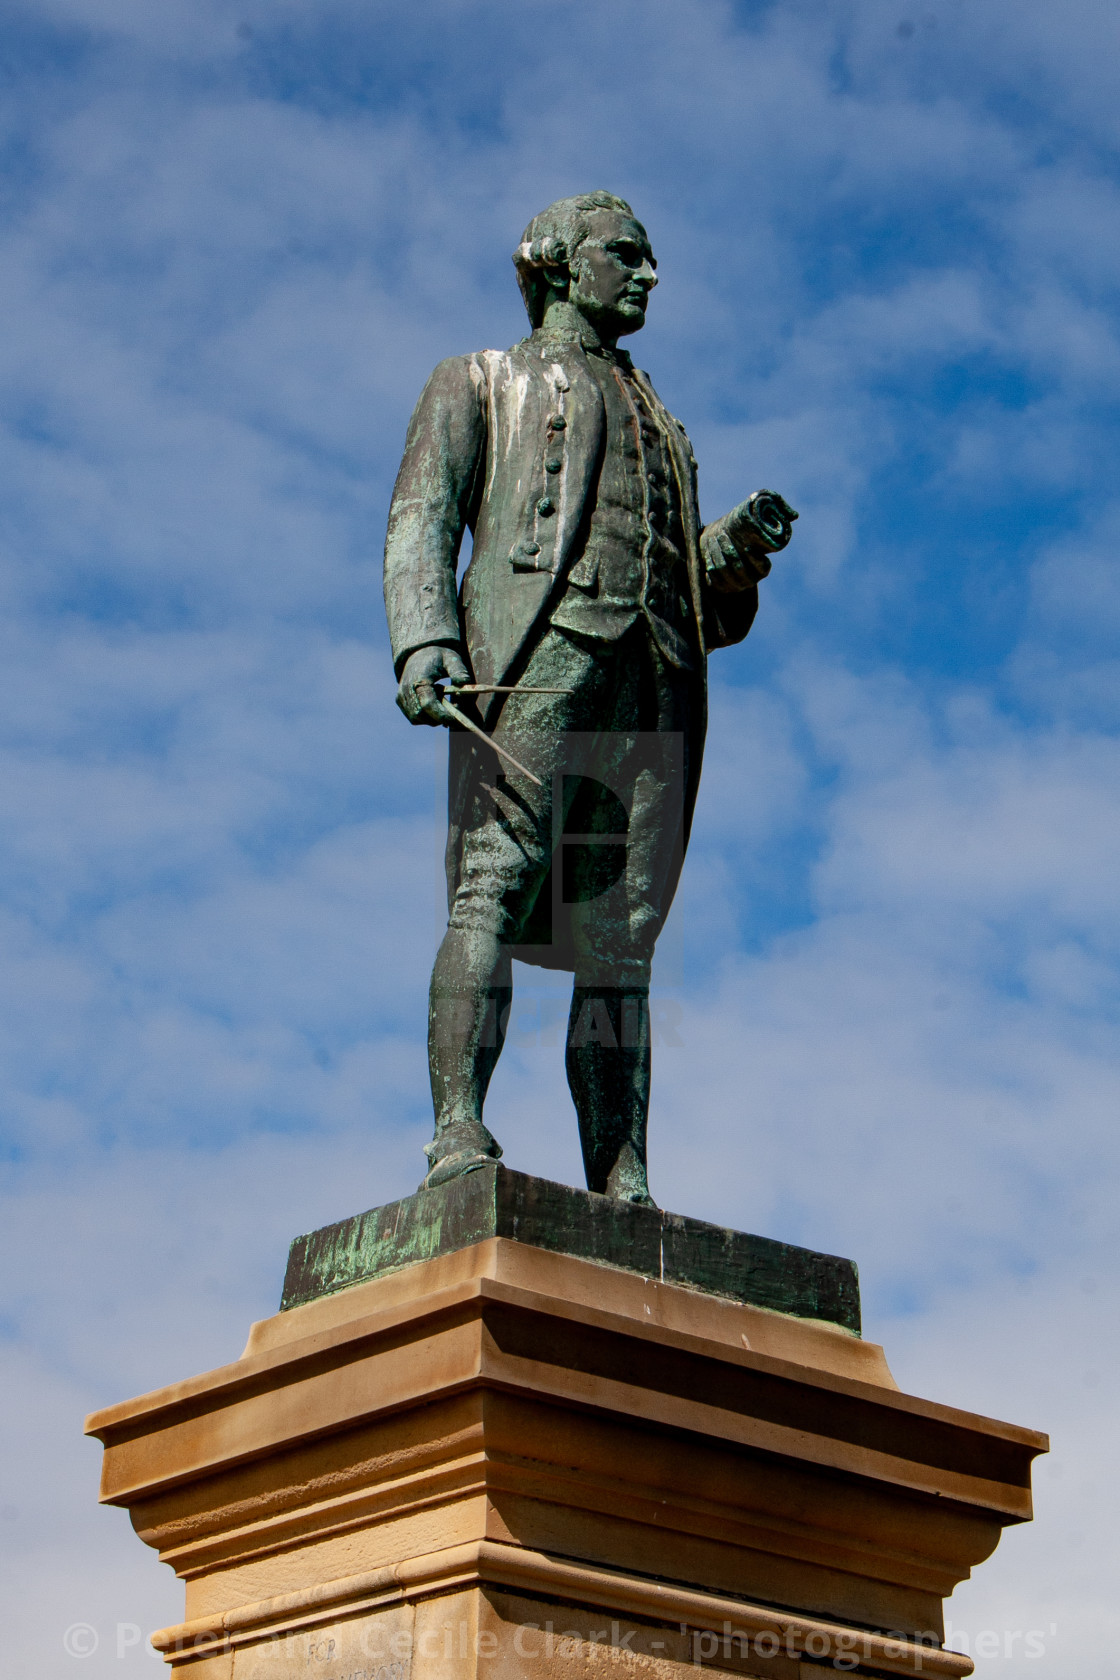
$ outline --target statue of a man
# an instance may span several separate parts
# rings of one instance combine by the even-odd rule
[[[696,793],[706,728],[706,654],[745,637],[757,610],[757,585],[796,517],[781,498],[762,491],[713,526],[700,527],[693,454],[686,434],[617,342],[642,327],[657,269],[646,232],[625,201],[603,191],[560,200],[532,220],[513,259],[533,331],[513,349],[452,357],[436,367],[413,414],[391,508],[385,558],[385,595],[401,708],[411,722],[453,725],[447,859],[449,919],[430,982],[429,1061],[436,1122],[427,1188],[489,1163],[502,1153],[481,1117],[485,1094],[502,1045],[512,994],[512,955],[575,972],[566,1059],[590,1190],[647,1205],[646,1137],[650,1076],[648,996],[652,952],[676,889]],[[558,898],[557,836],[572,830],[623,835],[609,855],[605,891],[592,880],[609,845],[572,847]],[[461,539],[470,530],[474,548],[460,588],[456,582]],[[665,739],[674,752],[640,752],[635,744]]]

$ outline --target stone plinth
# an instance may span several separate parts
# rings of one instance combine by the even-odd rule
[[[702,1289],[495,1234],[317,1297],[256,1325],[237,1363],[93,1415],[87,1427],[105,1443],[102,1499],[128,1508],[137,1531],[185,1579],[187,1620],[157,1639],[184,1680],[455,1680],[610,1676],[681,1677],[699,1663],[732,1673],[802,1680],[832,1666],[874,1674],[967,1675],[970,1662],[940,1648],[943,1599],[996,1544],[1003,1525],[1030,1519],[1030,1460],[1047,1446],[1043,1436],[899,1393],[879,1348],[839,1325],[720,1296],[710,1268]]]
[[[495,1166],[296,1238],[291,1245],[280,1310],[497,1236],[796,1316],[829,1321],[860,1334],[859,1274],[851,1261],[659,1210],[614,1200]]]

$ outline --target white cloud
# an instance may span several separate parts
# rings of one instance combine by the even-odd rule
[[[18,1490],[20,1663],[45,1679],[73,1675],[60,1630],[87,1615],[109,1641],[83,1673],[119,1674],[114,1624],[171,1620],[178,1596],[126,1527],[92,1506],[95,1455],[75,1435],[83,1409],[236,1355],[249,1317],[272,1310],[290,1235],[411,1190],[424,1164],[424,975],[435,936],[434,746],[394,712],[378,605],[377,552],[407,409],[435,360],[524,330],[507,254],[530,213],[556,194],[600,183],[631,194],[661,253],[663,282],[639,354],[696,439],[708,514],[763,482],[788,492],[804,516],[746,648],[719,657],[707,777],[677,916],[687,967],[681,1048],[658,1053],[653,1180],[680,1209],[851,1254],[862,1263],[869,1320],[908,1387],[1056,1430],[1062,1475],[1041,1471],[1040,1524],[1010,1537],[958,1599],[975,1626],[1061,1626],[1042,1663],[1004,1660],[1002,1673],[1105,1675],[1113,1551],[1091,1477],[1116,1361],[1098,1334],[1115,1282],[1116,751],[1113,206],[1116,16],[1096,4],[888,7],[665,5],[372,8],[44,0],[19,15],[46,48],[27,59],[5,120],[21,141],[0,223],[0,358],[3,995],[12,1437],[36,1479]],[[490,1114],[512,1164],[577,1182],[580,1162],[558,1048],[518,1043],[498,1071]],[[989,610],[998,628],[958,650],[919,639],[932,591],[952,601],[961,638]]]

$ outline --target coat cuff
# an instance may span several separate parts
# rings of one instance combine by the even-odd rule
[[[426,638],[412,643],[396,654],[394,661],[394,673],[399,681],[405,665],[412,654],[426,647],[443,647],[458,652],[469,668],[470,662],[464,642],[460,639],[440,638]]]

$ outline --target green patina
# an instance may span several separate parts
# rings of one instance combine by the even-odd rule
[[[429,1063],[436,1122],[425,1189],[498,1158],[503,1151],[483,1121],[483,1106],[510,1015],[514,959],[574,974],[564,1063],[579,1125],[588,1189],[647,1205],[646,1131],[651,1079],[649,989],[654,947],[672,902],[684,860],[703,757],[708,654],[741,642],[751,627],[772,555],[787,545],[796,513],[780,495],[762,489],[712,523],[700,519],[695,462],[686,431],[618,342],[642,328],[657,269],[648,234],[625,200],[597,191],[557,201],[531,221],[513,257],[532,332],[514,347],[451,357],[434,370],[412,416],[390,512],[385,554],[385,599],[401,708],[412,723],[450,726],[448,926],[433,968],[429,1022]],[[460,580],[459,551],[469,531],[472,556]]]
[[[654,950],[682,870],[704,751],[707,655],[743,641],[758,610],[758,585],[790,538],[796,513],[781,496],[762,489],[710,524],[700,518],[695,460],[685,430],[618,342],[642,328],[657,269],[648,234],[626,201],[603,191],[558,200],[530,222],[513,258],[532,331],[513,348],[451,357],[434,370],[413,414],[391,506],[385,553],[385,599],[401,708],[411,723],[449,726],[448,922],[429,990],[429,1064],[436,1123],[426,1178],[417,1194],[299,1238],[291,1245],[282,1310],[497,1236],[860,1333],[858,1280],[851,1262],[660,1211],[650,1195],[645,1154],[653,1036],[648,994]],[[510,1018],[514,958],[574,975],[564,1063],[579,1125],[587,1192],[499,1168],[500,1146],[483,1122],[483,1105]],[[472,556],[460,579],[459,551],[469,531]]]
[[[291,1245],[281,1305],[282,1311],[497,1236],[718,1296],[808,1319],[822,1320],[860,1334],[859,1278],[854,1262],[645,1206],[576,1189],[492,1165],[295,1239]]]

